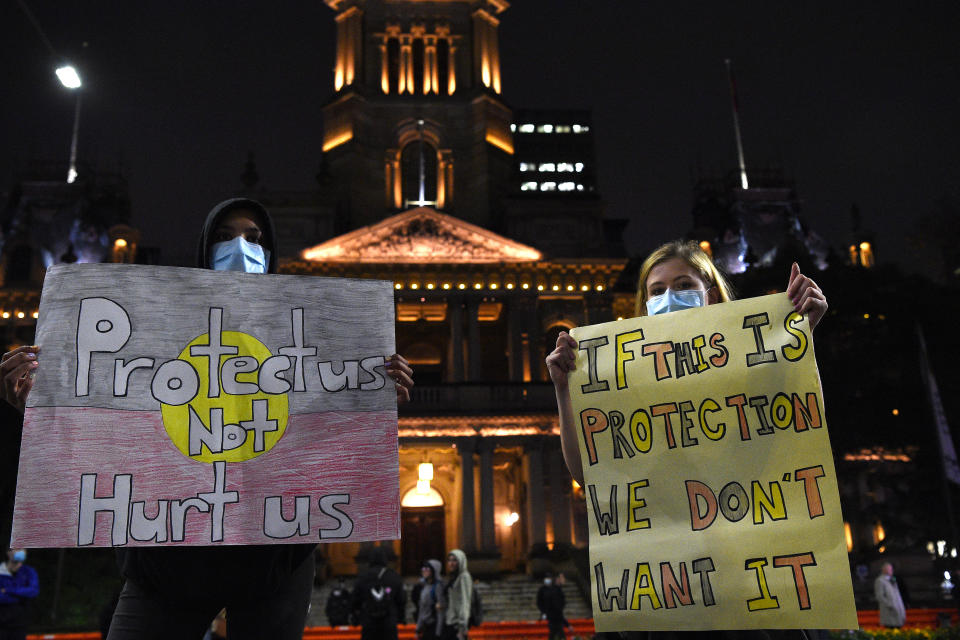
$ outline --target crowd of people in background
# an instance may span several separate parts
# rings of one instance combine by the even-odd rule
[[[466,553],[459,549],[452,549],[447,556],[445,574],[440,559],[427,559],[422,563],[420,579],[411,591],[410,600],[413,605],[412,621],[416,626],[417,637],[421,640],[465,640],[469,627],[479,623],[480,606],[467,565]],[[341,577],[328,598],[325,609],[330,626],[361,625],[361,640],[394,640],[398,637],[397,625],[406,623],[407,597],[401,577],[388,565],[387,551],[379,546],[372,550],[368,559],[368,568],[358,576],[352,594]]]

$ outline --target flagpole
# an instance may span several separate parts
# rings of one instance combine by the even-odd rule
[[[920,349],[921,369],[921,376],[927,392],[941,456],[941,476],[943,487],[943,491],[951,539],[947,554],[951,550],[957,548],[958,540],[956,523],[953,511],[951,481],[960,485],[960,469],[952,438],[950,433],[935,377],[928,358],[925,339],[922,328],[918,322],[916,326]]]
[[[735,82],[733,74],[731,60],[726,58],[725,61],[730,89],[734,129],[738,156],[741,185],[744,190],[748,189],[748,181],[746,172],[744,155],[739,120],[739,109]]]

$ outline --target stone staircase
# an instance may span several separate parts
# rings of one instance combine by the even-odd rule
[[[474,583],[482,599],[484,614],[484,622],[537,620],[540,616],[536,606],[536,594],[542,583],[522,574],[504,576],[493,580],[479,580]],[[582,595],[577,585],[569,580],[564,587],[566,602],[565,615],[569,619],[592,617],[589,603]],[[335,582],[329,582],[320,587],[315,587],[313,592],[307,626],[329,626],[324,610],[328,596],[335,586]],[[406,622],[414,622],[413,605],[408,601]],[[416,581],[412,578],[404,580],[409,599],[409,593]],[[352,583],[348,582],[347,587],[352,589]]]

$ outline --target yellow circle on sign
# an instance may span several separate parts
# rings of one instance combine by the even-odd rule
[[[286,394],[268,394],[257,388],[257,392],[241,395],[229,395],[223,390],[224,363],[232,358],[247,357],[254,359],[258,367],[272,355],[265,345],[250,335],[233,331],[222,331],[220,344],[237,348],[238,354],[221,355],[217,369],[220,373],[219,392],[215,397],[209,397],[209,359],[205,356],[191,356],[190,351],[193,346],[210,344],[208,334],[201,335],[189,343],[178,356],[196,371],[199,382],[198,391],[195,397],[185,404],[177,406],[161,403],[161,414],[165,430],[173,443],[182,454],[192,460],[208,463],[217,461],[238,462],[254,458],[270,450],[284,434],[288,418],[288,399]],[[258,370],[235,374],[236,382],[257,384]]]

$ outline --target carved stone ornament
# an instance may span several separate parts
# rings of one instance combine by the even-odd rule
[[[306,261],[323,262],[376,263],[465,263],[533,262],[542,259],[542,254],[535,249],[454,217],[440,213],[431,208],[420,207],[392,216],[372,225],[358,229],[303,251],[301,255]]]

